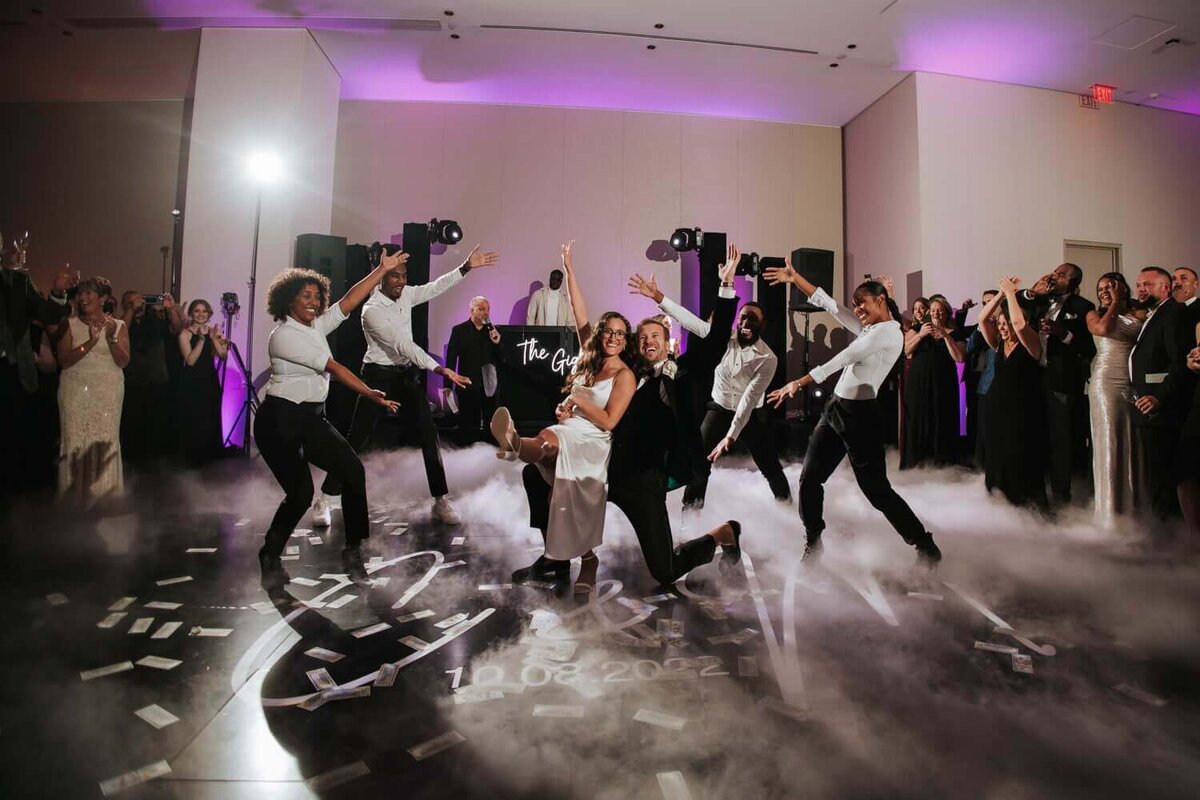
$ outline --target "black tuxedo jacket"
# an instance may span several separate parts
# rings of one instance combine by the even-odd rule
[[[1046,390],[1081,396],[1090,374],[1090,365],[1096,351],[1094,339],[1087,327],[1086,318],[1088,312],[1096,310],[1094,304],[1077,294],[1066,295],[1057,320],[1066,328],[1067,335],[1063,337],[1049,336],[1046,345],[1043,385]],[[1032,323],[1036,326],[1047,316],[1052,299],[1049,295],[1028,297],[1021,295],[1022,307],[1028,310]]]
[[[1188,411],[1194,379],[1186,364],[1186,357],[1194,342],[1194,325],[1189,327],[1188,323],[1192,318],[1189,308],[1169,298],[1156,309],[1143,326],[1130,358],[1131,382],[1138,395],[1152,395],[1159,400],[1160,410],[1150,418],[1136,411],[1133,416],[1133,424],[1145,426],[1176,426],[1181,424]]]
[[[486,364],[495,364],[500,362],[500,347],[492,342],[485,328],[477,329],[469,319],[452,328],[447,350],[446,367],[469,379],[471,383],[469,391],[483,392],[482,366]],[[445,388],[454,388],[453,383],[444,378]]]
[[[678,405],[676,380],[661,372],[649,377],[637,388],[624,415],[614,430],[612,449],[608,471],[610,485],[616,485],[650,471],[658,471],[665,474],[673,486],[685,485],[690,479],[690,469],[684,438],[688,427],[681,417]]]

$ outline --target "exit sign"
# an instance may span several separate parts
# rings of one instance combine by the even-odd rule
[[[1114,102],[1114,97],[1115,87],[1101,84],[1095,84],[1091,87],[1092,91],[1092,96],[1096,102],[1109,104]]]

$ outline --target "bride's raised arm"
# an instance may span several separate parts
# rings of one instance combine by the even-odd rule
[[[569,296],[573,314],[575,319],[580,348],[584,347],[591,333],[592,326],[588,316],[587,306],[573,268],[572,248],[574,244],[574,239],[562,245],[561,258],[567,281]]]

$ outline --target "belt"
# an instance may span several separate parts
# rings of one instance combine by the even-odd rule
[[[389,365],[370,363],[365,363],[364,368],[369,367],[391,372],[402,373],[415,370],[419,371],[421,369],[414,364],[404,365]]]

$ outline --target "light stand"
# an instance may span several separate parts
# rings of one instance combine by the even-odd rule
[[[804,329],[801,349],[802,357],[801,374],[808,375],[810,371],[810,363],[809,342],[811,319],[811,313],[824,310],[816,306],[807,303],[801,305],[791,306],[788,311],[803,314],[804,320]],[[810,394],[807,390],[802,393],[800,401],[800,418],[806,421],[809,417],[809,398]]]

